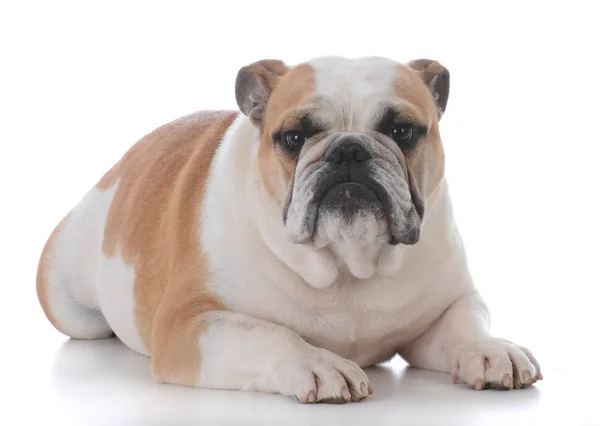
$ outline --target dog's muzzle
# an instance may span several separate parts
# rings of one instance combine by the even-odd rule
[[[414,244],[418,241],[421,219],[412,201],[409,180],[397,159],[382,147],[379,142],[364,134],[351,133],[335,136],[319,160],[311,164],[296,177],[293,193],[289,196],[283,213],[290,241],[297,243],[309,242],[322,227],[338,226],[334,222],[342,220],[339,225],[348,224],[355,226],[362,221],[372,222],[374,220],[386,224],[389,245]]]
[[[348,137],[340,141],[330,150],[325,155],[327,172],[317,188],[318,195],[316,200],[320,209],[328,210],[335,209],[344,217],[351,217],[361,210],[368,210],[381,217],[385,210],[384,202],[386,198],[385,190],[373,179],[369,170],[368,163],[373,157],[365,147],[353,137]]]
[[[319,211],[334,211],[343,218],[349,219],[363,212],[370,212],[379,220],[383,219],[387,221],[390,232],[389,243],[395,245],[400,243],[407,244],[415,244],[419,238],[419,226],[395,226],[395,222],[401,221],[405,218],[398,218],[397,208],[394,204],[393,194],[377,179],[377,165],[373,162],[374,157],[363,140],[353,134],[337,139],[331,148],[324,155],[327,171],[318,185],[314,200],[319,206]],[[406,221],[414,221],[408,217],[410,212],[406,212]]]

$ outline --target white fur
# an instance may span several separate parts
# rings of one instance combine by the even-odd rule
[[[92,189],[85,195],[66,220],[63,228],[56,238],[54,256],[51,265],[49,283],[49,300],[54,315],[65,332],[72,336],[82,338],[92,338],[105,337],[111,334],[111,330],[102,314],[95,286],[98,269],[97,258],[102,240],[106,216],[115,191],[111,190],[104,192]]]
[[[202,236],[202,243],[210,258],[218,280],[229,284],[219,287],[225,296],[237,297],[238,286],[243,285],[244,278],[238,280],[238,269],[255,269],[254,259],[263,257],[267,259],[279,256],[281,261],[277,263],[277,269],[290,268],[294,279],[298,281],[298,275],[317,288],[325,287],[331,284],[337,276],[337,269],[330,254],[304,246],[289,244],[284,227],[272,225],[281,222],[281,210],[267,195],[262,189],[256,161],[259,139],[258,132],[245,116],[240,115],[227,132],[216,154],[211,167],[210,183],[206,192],[203,223],[212,225],[203,227]],[[230,255],[234,259],[237,267],[231,268]],[[223,193],[232,195],[224,197]],[[235,279],[230,273],[235,273]]]
[[[134,309],[135,305],[134,294],[135,271],[133,266],[129,265],[123,260],[119,250],[114,257],[108,257],[101,253],[98,260],[99,267],[98,282],[98,292],[103,314],[113,330],[122,342],[137,352],[144,355],[150,355],[150,352],[143,342],[136,325]]]
[[[309,345],[297,334],[286,328],[238,313],[228,312],[217,312],[208,314],[209,328],[203,333],[199,347],[203,354],[203,366],[199,380],[199,386],[206,388],[251,390],[269,392],[276,392],[308,401],[310,391],[314,392],[315,399],[343,399],[343,388],[348,385],[356,394],[360,394],[361,383],[366,387],[369,382],[365,373],[355,364],[335,354]],[[237,348],[230,345],[237,342],[245,342],[243,347]],[[319,377],[324,386],[318,386],[314,377]]]
[[[125,263],[118,253],[114,258],[106,258],[101,249],[108,212],[119,183],[110,188],[103,191],[95,188],[89,191],[72,211],[57,239],[54,259],[50,263],[50,303],[54,314],[67,334],[74,337],[85,338],[107,337],[114,332],[128,347],[148,356],[149,352],[142,342],[136,327],[134,317],[134,300],[133,285],[135,277],[133,268]]]

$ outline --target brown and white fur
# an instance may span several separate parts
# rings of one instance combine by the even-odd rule
[[[402,355],[412,366],[452,373],[455,382],[464,382],[475,388],[523,388],[542,378],[538,363],[527,349],[488,334],[489,314],[472,281],[460,235],[455,225],[444,170],[444,154],[438,126],[449,96],[449,72],[436,61],[419,60],[404,64],[377,57],[353,59],[326,56],[293,67],[276,60],[259,61],[239,70],[235,96],[241,111],[208,111],[192,114],[160,127],[135,144],[58,225],[45,245],[39,265],[37,284],[39,300],[50,322],[63,333],[76,339],[99,339],[115,335],[133,350],[151,357],[151,370],[156,381],[203,388],[255,390],[293,396],[303,402],[356,402],[374,392],[362,368]],[[321,185],[347,164],[329,161],[336,148],[348,141],[368,156],[363,173],[369,180],[366,184],[337,181],[322,189]],[[391,110],[392,119],[418,124],[423,131],[414,147],[405,151],[378,125]],[[308,138],[298,152],[285,151],[281,134],[289,129],[304,132]]]

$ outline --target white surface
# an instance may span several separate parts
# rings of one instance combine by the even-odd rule
[[[594,1],[547,2],[537,1],[461,2],[457,1],[363,2],[361,7],[347,7],[348,2],[303,1],[287,7],[276,1],[268,5],[255,0],[236,7],[227,2],[122,2],[8,1],[0,3],[0,290],[1,378],[0,425],[42,424],[49,425],[257,424],[430,425],[596,425],[600,424],[599,360],[600,240],[598,101],[600,97],[598,80],[600,27]],[[293,63],[324,54],[389,56],[402,61],[425,56],[439,60],[450,69],[452,81],[448,107],[441,125],[454,204],[477,284],[490,306],[494,333],[529,347],[541,362],[545,380],[531,389],[517,392],[473,391],[452,384],[449,377],[435,373],[400,370],[371,371],[377,396],[362,403],[342,406],[303,406],[280,396],[184,389],[152,383],[147,359],[113,342],[68,342],[47,323],[35,297],[35,274],[40,251],[52,228],[134,141],[160,124],[197,109],[235,107],[233,85],[237,68],[261,58],[280,58]]]
[[[261,425],[443,425],[472,426],[491,425],[599,425],[597,374],[546,368],[545,379],[529,389],[514,391],[476,391],[452,383],[449,375],[408,368],[399,358],[387,365],[366,370],[375,388],[375,395],[361,402],[343,405],[303,405],[288,397],[239,391],[212,391],[157,384],[150,378],[148,358],[128,349],[116,339],[97,341],[66,340],[48,330],[42,331],[54,337],[34,346],[24,354],[16,353],[10,368],[3,373],[3,381],[10,394],[10,402],[0,411],[0,424],[13,425],[29,424],[84,425],[230,425],[246,424]],[[26,364],[27,376],[22,370]]]

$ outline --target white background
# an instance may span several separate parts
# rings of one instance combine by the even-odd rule
[[[472,272],[491,309],[494,333],[528,346],[537,354],[547,378],[564,370],[573,389],[598,369],[600,259],[599,154],[600,67],[597,1],[540,2],[362,1],[214,2],[2,2],[0,8],[0,263],[1,268],[0,327],[6,349],[1,352],[4,380],[14,386],[12,407],[22,414],[33,407],[53,406],[49,395],[58,392],[50,380],[31,397],[32,390],[51,366],[57,349],[65,339],[47,323],[35,296],[35,274],[40,251],[53,227],[132,143],[161,124],[199,109],[235,108],[234,81],[238,68],[259,59],[276,58],[294,64],[315,56],[334,54],[352,57],[380,55],[403,61],[424,57],[438,60],[451,71],[450,103],[440,125],[447,156],[447,171],[458,221],[469,253]],[[578,409],[586,419],[588,407]],[[69,398],[61,400],[68,411]]]

